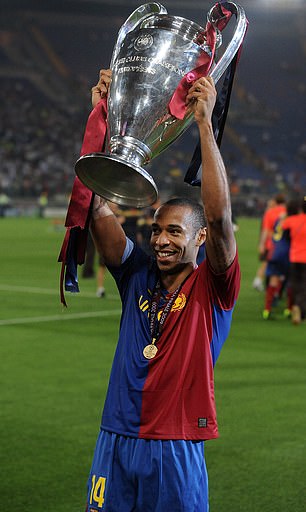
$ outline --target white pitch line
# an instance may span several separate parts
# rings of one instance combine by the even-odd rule
[[[43,294],[52,295],[59,294],[59,291],[44,288],[36,287],[23,286],[7,285],[0,284],[0,290],[5,291],[28,293],[32,293]]]
[[[14,318],[10,319],[0,320],[0,326],[9,325],[13,325],[35,323],[48,322],[68,320],[89,318],[113,316],[120,315],[122,309],[118,309],[114,310],[90,312],[67,314],[63,312],[61,315],[55,315],[35,317]]]
[[[21,286],[11,285],[6,285],[0,284],[0,291],[16,292],[23,293],[30,293],[48,295],[59,295],[59,290],[49,289],[38,287]],[[67,296],[70,297],[76,295],[79,297],[85,297],[87,298],[96,297],[96,294],[93,292],[85,292],[81,291],[80,293],[74,293],[66,292]],[[108,298],[112,300],[119,299],[119,295],[107,295],[107,299]]]

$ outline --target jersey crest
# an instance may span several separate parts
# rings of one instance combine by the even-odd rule
[[[186,296],[185,294],[181,292],[175,300],[174,303],[171,308],[171,312],[176,312],[182,310],[185,306],[187,301]],[[150,302],[141,295],[138,302],[139,307],[142,312],[146,312],[149,317],[149,310]],[[159,321],[163,310],[161,309],[158,313],[157,317]]]

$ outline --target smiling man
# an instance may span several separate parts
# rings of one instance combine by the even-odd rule
[[[218,437],[214,393],[213,368],[230,328],[233,308],[239,292],[240,272],[231,217],[230,198],[225,167],[213,134],[211,118],[217,92],[210,77],[197,80],[191,87],[187,96],[187,105],[193,110],[200,134],[202,157],[202,185],[201,194],[204,207],[187,198],[172,199],[159,207],[155,214],[152,227],[151,244],[153,256],[149,256],[127,238],[120,224],[103,198],[95,197],[92,214],[91,231],[98,250],[116,281],[122,301],[122,312],[119,336],[102,417],[101,426],[88,483],[87,511],[128,512],[208,512],[208,481],[204,455],[204,441]],[[92,90],[93,106],[107,93],[111,77],[110,70],[101,70],[99,83]],[[196,261],[199,247],[205,243],[206,258],[198,267]]]

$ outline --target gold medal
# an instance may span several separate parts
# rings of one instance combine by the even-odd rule
[[[144,347],[143,352],[144,357],[147,359],[151,359],[155,357],[158,351],[158,349],[153,343]]]

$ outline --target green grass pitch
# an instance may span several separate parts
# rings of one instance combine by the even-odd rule
[[[0,507],[3,511],[16,510],[24,512],[83,512],[85,508],[86,484],[98,430],[118,329],[120,302],[111,278],[107,274],[105,299],[95,298],[95,279],[80,280],[81,294],[67,295],[68,309],[63,310],[59,302],[58,289],[60,266],[56,261],[64,233],[56,223],[46,219],[23,218],[13,219],[0,219],[1,246],[0,257],[0,278],[1,444],[0,456],[1,460]],[[211,512],[306,512],[306,324],[295,326],[282,316],[283,302],[279,306],[272,321],[262,321],[263,294],[253,290],[251,284],[258,264],[256,252],[259,224],[258,220],[240,219],[237,235],[242,271],[242,289],[234,314],[232,329],[216,367],[216,393],[220,439],[206,443],[206,457],[209,474]]]

